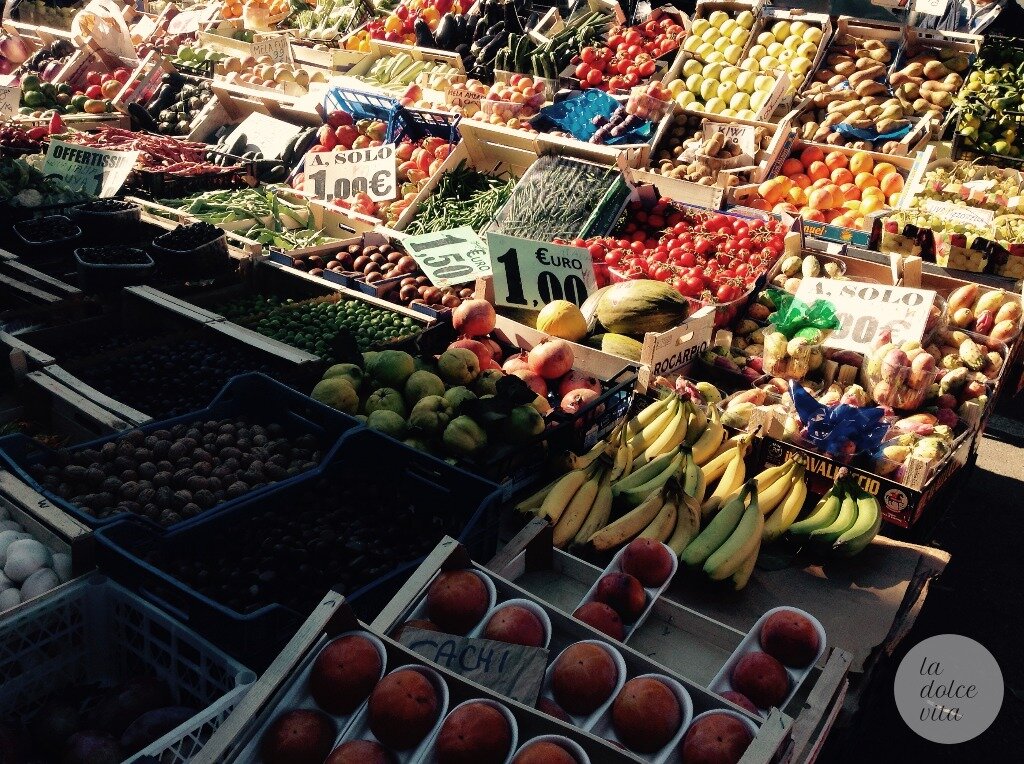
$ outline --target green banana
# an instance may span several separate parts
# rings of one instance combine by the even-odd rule
[[[852,493],[846,492],[843,497],[838,515],[834,521],[827,526],[813,530],[810,534],[810,539],[814,542],[820,542],[830,546],[847,530],[857,521],[857,501]]]
[[[660,456],[616,482],[612,486],[614,495],[618,495],[623,492],[642,485],[661,473],[670,462],[675,458],[679,450],[677,448]]]
[[[713,553],[726,541],[736,528],[745,511],[744,501],[747,490],[745,486],[729,499],[698,536],[685,548],[680,556],[681,562],[692,567],[702,566]]]
[[[757,499],[756,486],[749,491],[749,502],[739,522],[731,535],[706,561],[703,570],[713,580],[724,580],[738,571],[748,559],[760,546],[764,523],[764,518],[760,510]]]
[[[835,521],[839,514],[841,506],[841,497],[835,485],[822,498],[812,511],[810,515],[804,519],[793,524],[789,529],[789,533],[796,535],[806,535],[817,529],[826,527]]]
[[[880,507],[876,498],[863,490],[857,498],[857,518],[853,525],[836,540],[833,546],[833,551],[842,556],[852,556],[863,550],[873,539],[879,531],[882,519]]]
[[[682,453],[676,453],[669,465],[650,480],[638,486],[621,491],[617,495],[622,498],[624,502],[630,506],[635,506],[641,503],[651,492],[664,486],[679,470],[685,457]]]

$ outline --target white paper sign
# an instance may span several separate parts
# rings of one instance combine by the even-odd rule
[[[21,92],[21,87],[19,83],[18,85],[0,85],[0,117],[11,115],[17,113],[20,104]]]
[[[992,210],[981,208],[968,207],[952,203],[933,200],[927,200],[925,206],[928,213],[940,217],[945,221],[967,225],[985,230],[991,229],[993,225],[995,214]]]
[[[288,37],[283,35],[256,35],[252,43],[251,54],[254,58],[268,57],[272,59],[274,63],[289,63],[293,60]]]
[[[122,8],[110,0],[93,0],[76,15],[72,22],[73,33],[84,38],[91,38],[99,47],[120,58],[132,60],[137,58],[134,46],[131,41],[131,36],[124,18]]]
[[[914,12],[942,17],[947,7],[949,0],[914,0]]]
[[[305,158],[304,191],[329,202],[335,199],[349,199],[360,193],[368,194],[374,201],[392,200],[397,196],[397,168],[394,145],[389,144],[378,147],[350,150],[340,150],[307,154]]]
[[[234,129],[224,144],[231,147],[242,134],[246,135],[246,146],[238,153],[245,153],[249,151],[259,151],[268,159],[279,158],[292,140],[303,128],[263,114],[255,112],[247,117]]]
[[[507,236],[488,232],[487,241],[494,278],[495,303],[511,307],[538,310],[551,301],[565,299],[580,306],[597,287],[592,258],[586,249]]]
[[[139,155],[139,151],[114,151],[85,147],[61,141],[53,140],[50,145],[41,171],[46,175],[55,174],[60,176],[73,188],[98,197],[109,197],[114,195],[121,187],[133,168]]]
[[[934,291],[852,281],[815,278],[803,278],[795,297],[809,305],[818,299],[827,300],[835,306],[841,327],[829,335],[824,344],[829,347],[851,350],[863,353],[870,352],[877,337],[884,331],[890,330],[893,342],[921,341],[935,296]]]
[[[738,144],[743,153],[753,158],[757,154],[758,146],[755,134],[755,128],[749,125],[736,124],[705,121],[703,127],[705,138],[718,133],[723,133],[727,141]]]
[[[402,237],[402,244],[434,286],[442,287],[470,282],[477,278],[490,275],[492,270],[490,260],[486,246],[472,228],[465,226],[441,232]]]
[[[449,89],[445,95],[445,101],[447,105],[459,107],[475,104],[480,104],[485,97],[485,93],[474,91],[462,86],[456,85]]]

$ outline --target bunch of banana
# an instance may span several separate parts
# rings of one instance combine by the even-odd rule
[[[807,495],[807,487],[805,481],[805,466],[800,460],[789,460],[780,466],[764,470],[757,477],[759,492],[759,502],[762,512],[766,518],[762,539],[763,543],[769,543],[779,538],[795,521],[802,509]]]
[[[725,430],[719,419],[717,408],[711,407],[711,417],[692,399],[674,394],[669,394],[650,405],[625,424],[626,443],[636,469],[641,467],[659,456],[684,445],[690,447],[694,459],[699,466],[711,459],[725,438]]]
[[[688,543],[680,554],[680,561],[692,569],[701,570],[713,581],[729,580],[734,589],[739,590],[746,585],[754,568],[761,543],[765,521],[759,505],[757,479],[751,479],[745,483],[722,504],[721,508],[702,531]]]
[[[746,478],[745,456],[751,441],[750,436],[742,435],[727,441],[728,446],[722,449],[701,467],[706,486],[718,481],[714,491],[702,501],[702,515],[706,519],[719,510],[727,498],[733,496],[743,484]]]
[[[881,523],[881,512],[877,499],[854,484],[840,480],[828,491],[806,517],[790,526],[788,531],[791,536],[810,542],[840,556],[852,556],[863,550],[878,533]]]

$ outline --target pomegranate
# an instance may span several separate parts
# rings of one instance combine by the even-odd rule
[[[510,372],[521,379],[541,398],[546,398],[547,392],[547,386],[543,378],[535,372],[529,369],[517,369]]]
[[[554,380],[566,375],[572,368],[574,361],[574,355],[570,343],[561,339],[547,339],[537,345],[529,351],[528,360],[531,369],[545,379]]]
[[[531,370],[528,360],[528,355],[525,351],[509,356],[502,365],[502,369],[511,374],[517,370]]]
[[[590,389],[577,389],[568,393],[561,399],[560,408],[565,412],[569,414],[575,414],[598,398],[599,394]]]
[[[575,370],[570,370],[570,372],[560,379],[558,383],[558,392],[559,396],[564,397],[576,390],[590,390],[598,394],[602,393],[602,386],[598,379],[583,372]]]
[[[488,364],[493,362],[493,356],[489,348],[482,343],[473,339],[463,338],[451,343],[448,349],[457,348],[462,348],[470,350],[477,356],[479,363],[481,369],[488,368]]]
[[[453,310],[452,320],[454,328],[459,334],[469,336],[476,336],[489,334],[495,328],[496,316],[493,306],[485,300],[475,299],[465,301]]]

